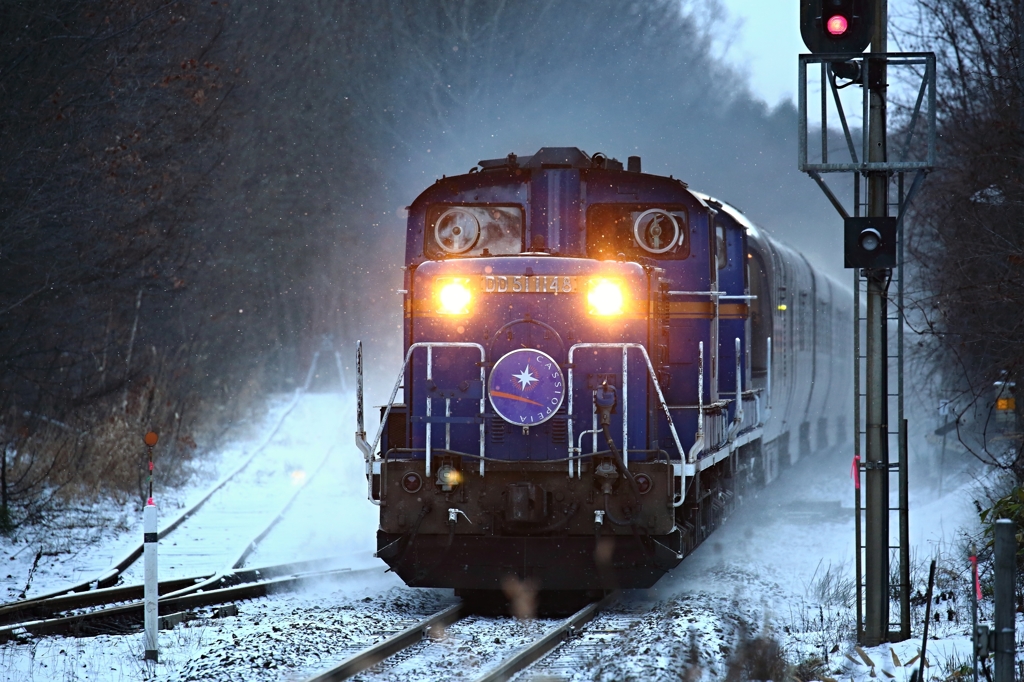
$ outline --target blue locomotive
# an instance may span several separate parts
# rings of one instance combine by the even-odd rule
[[[735,208],[689,188],[682,180],[642,173],[638,156],[626,163],[573,148],[543,148],[532,156],[481,161],[469,174],[440,179],[409,206],[405,264],[403,365],[372,441],[364,431],[360,347],[357,443],[365,456],[370,500],[381,507],[377,554],[409,585],[453,587],[463,596],[492,594],[511,578],[529,582],[543,592],[583,594],[614,588],[649,588],[716,528],[748,489],[771,482],[781,465],[844,440],[852,399],[852,292],[814,269],[800,253],[768,237]]]

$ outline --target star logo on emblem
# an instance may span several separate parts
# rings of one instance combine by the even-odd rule
[[[522,390],[526,390],[531,384],[539,380],[531,374],[529,365],[528,364],[520,374],[511,375],[519,381]]]

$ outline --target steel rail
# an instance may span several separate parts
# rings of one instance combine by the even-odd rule
[[[261,543],[285,517],[299,496],[306,488],[320,473],[337,447],[335,444],[327,450],[324,456],[311,475],[303,481],[273,519],[249,542],[230,568],[234,571],[242,568],[250,555],[256,551]]]
[[[549,653],[564,641],[575,633],[578,628],[592,620],[598,613],[616,600],[619,596],[619,592],[613,592],[599,601],[588,605],[546,632],[541,638],[524,648],[519,650],[496,667],[476,679],[476,682],[504,682]]]
[[[159,600],[159,610],[164,615],[201,607],[247,599],[253,599],[331,578],[342,576],[347,578],[380,572],[379,568],[353,570],[345,568],[309,572],[185,595],[164,597]],[[0,642],[8,641],[23,634],[40,635],[67,634],[73,636],[84,636],[102,634],[103,623],[128,621],[135,623],[142,623],[144,604],[140,601],[80,614],[20,623],[0,628]]]
[[[436,626],[446,626],[462,618],[463,605],[459,603],[445,609],[393,636],[352,656],[333,668],[307,680],[307,682],[335,682],[346,679],[367,669],[393,655],[419,642]]]
[[[16,602],[21,603],[39,602],[71,592],[84,592],[109,587],[115,584],[120,576],[142,556],[144,542],[135,546],[120,560],[94,579],[85,581],[48,593]],[[276,434],[285,419],[295,406],[301,396],[297,394],[292,403],[282,416],[277,425],[260,446],[256,449],[237,467],[221,479],[205,493],[203,497],[176,517],[173,521],[158,532],[158,539],[163,539],[198,511],[213,495],[250,464],[255,457],[261,452]]]
[[[300,495],[305,489],[319,474],[336,448],[333,446],[328,449],[323,458],[314,471],[291,496],[285,504],[256,537],[247,543],[238,557],[227,567],[191,584],[186,585],[173,592],[168,596],[179,596],[221,585],[232,575],[241,569],[247,559],[285,516]]]
[[[431,629],[439,625],[447,626],[463,617],[463,605],[459,603],[443,610],[389,638],[350,657],[332,669],[307,679],[306,682],[336,682],[347,679],[422,641]],[[619,596],[619,592],[612,592],[601,600],[588,605],[546,632],[535,642],[519,650],[479,678],[476,682],[503,682],[543,657],[574,633],[577,629],[591,620]]]
[[[15,623],[32,619],[47,619],[72,610],[115,604],[143,599],[144,587],[141,583],[80,592],[71,592],[40,601],[11,603],[0,608],[0,625]],[[325,558],[236,570],[220,576],[220,587],[225,587],[315,570],[334,563],[337,558]],[[161,595],[169,595],[177,591],[209,580],[214,574],[205,574],[196,576],[160,581],[157,592]]]
[[[318,350],[310,365],[304,385],[296,390],[292,401],[282,414],[274,427],[261,443],[238,466],[212,486],[199,500],[184,510],[167,525],[158,532],[158,540],[166,537],[194,514],[219,490],[247,467],[270,443],[303,396],[311,381],[319,355]],[[121,575],[141,557],[144,549],[144,543],[140,543],[130,549],[126,555],[95,578],[70,585],[61,589],[3,605],[0,608],[21,604],[37,603],[72,592],[82,593],[114,586]]]

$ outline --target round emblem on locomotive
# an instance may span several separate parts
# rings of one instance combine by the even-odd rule
[[[497,414],[510,423],[520,426],[536,425],[547,421],[557,412],[564,398],[565,387],[562,373],[555,360],[545,353],[534,349],[516,349],[502,356],[492,368],[488,382],[488,394],[491,405]]]

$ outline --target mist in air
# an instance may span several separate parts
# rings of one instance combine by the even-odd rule
[[[322,316],[315,324],[335,331],[348,347],[357,337],[365,340],[368,368],[385,366],[389,385],[400,358],[400,297],[405,207],[440,176],[465,173],[481,159],[532,154],[544,146],[572,146],[624,160],[629,155],[642,156],[644,172],[674,176],[743,210],[752,220],[798,248],[823,269],[840,276],[838,218],[815,184],[796,170],[796,110],[788,103],[771,108],[754,97],[744,79],[715,55],[724,18],[713,2],[528,1],[524,2],[460,2],[314,3],[241,13],[253,48],[249,85],[265,108],[247,119],[262,130],[248,154],[261,157],[261,164],[287,168],[288,186],[303,197],[300,224],[327,245],[320,251]]]

